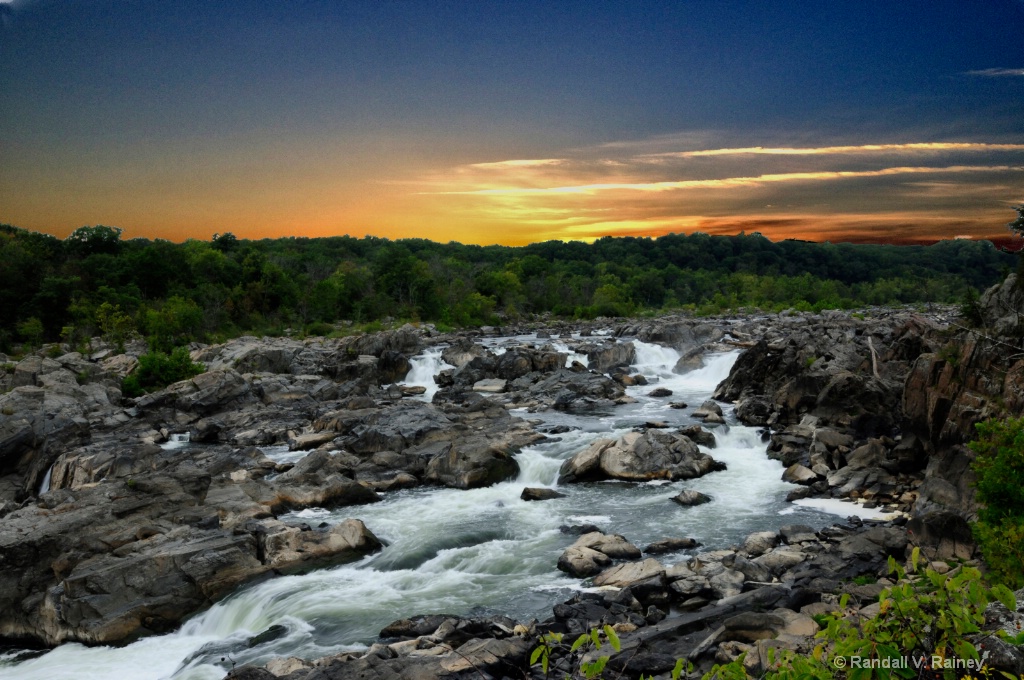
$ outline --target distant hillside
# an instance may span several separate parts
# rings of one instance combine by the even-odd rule
[[[249,242],[224,233],[206,241],[122,240],[120,229],[105,226],[83,227],[64,240],[0,224],[0,351],[62,338],[75,343],[98,333],[117,340],[138,331],[156,348],[168,348],[188,341],[216,339],[244,332],[273,333],[288,328],[321,334],[334,330],[326,325],[346,320],[363,324],[387,318],[431,321],[454,326],[491,324],[501,319],[548,313],[570,317],[621,316],[652,310],[684,308],[701,314],[739,307],[820,309],[921,302],[955,302],[1002,279],[1016,259],[986,241],[952,240],[928,246],[860,245],[790,241],[772,242],[758,234],[734,236],[669,235],[658,238],[603,238],[593,243],[551,241],[519,247],[442,244],[420,239],[392,241],[376,237],[290,238]]]

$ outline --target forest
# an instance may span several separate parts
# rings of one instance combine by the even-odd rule
[[[548,314],[568,318],[612,317],[679,310],[702,315],[743,308],[814,310],[929,302],[958,303],[1004,278],[1017,258],[986,241],[952,240],[925,246],[838,244],[790,240],[773,242],[758,233],[726,236],[671,234],[659,238],[605,237],[592,243],[551,241],[519,247],[443,244],[421,239],[388,240],[377,236],[240,240],[230,233],[216,234],[208,241],[122,239],[122,229],[102,225],[81,227],[65,239],[0,224],[0,351],[10,352],[58,340],[77,345],[98,334],[119,343],[138,334],[147,339],[151,350],[167,351],[192,341],[215,341],[246,333],[327,335],[353,328],[370,330],[389,320],[430,321],[443,328],[490,325]]]

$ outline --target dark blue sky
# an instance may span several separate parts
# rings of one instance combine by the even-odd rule
[[[996,233],[1022,199],[1024,148],[1024,3],[1007,1],[975,2],[253,2],[16,0],[0,6],[0,152],[0,221],[61,234],[84,224],[115,224],[132,234],[182,239],[230,229],[240,235],[364,233],[484,242],[699,230],[737,231],[749,222],[798,220],[800,235],[827,238],[910,224],[946,236]],[[739,147],[833,150],[812,153],[726,154],[663,161],[671,154]],[[710,186],[671,183],[765,177],[785,174],[785,180]],[[930,142],[975,145],[925,149]],[[865,145],[912,145],[873,151]],[[573,190],[611,183],[615,188]]]

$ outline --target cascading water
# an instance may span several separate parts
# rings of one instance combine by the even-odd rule
[[[635,354],[634,366],[638,372],[649,378],[667,378],[673,376],[672,370],[680,357],[680,353],[673,349],[633,339]]]
[[[405,379],[404,384],[408,386],[423,386],[426,391],[417,398],[430,402],[439,388],[433,378],[442,370],[454,368],[455,367],[441,359],[442,347],[433,347],[410,360],[411,368]]]
[[[568,354],[566,361],[566,367],[571,367],[574,362],[578,362],[584,366],[589,366],[589,358],[587,355],[577,353],[570,348],[565,342],[553,341],[549,344],[558,352],[563,352]]]
[[[695,480],[658,484],[601,483],[558,487],[567,496],[543,502],[526,502],[519,499],[525,486],[556,486],[560,464],[599,437],[617,438],[645,420],[658,419],[673,425],[691,424],[690,409],[669,409],[668,402],[677,398],[698,405],[727,374],[738,352],[708,357],[705,367],[680,376],[671,372],[679,353],[637,342],[637,367],[673,391],[673,399],[647,397],[650,387],[628,388],[638,403],[618,407],[612,416],[594,417],[546,411],[527,416],[575,428],[518,453],[518,479],[475,490],[423,488],[391,493],[381,503],[335,510],[307,509],[292,516],[312,524],[335,523],[352,516],[360,519],[387,544],[383,551],[355,563],[301,575],[277,577],[245,588],[185,623],[178,631],[118,648],[64,645],[32,659],[14,654],[0,655],[0,676],[14,680],[61,677],[212,680],[221,678],[232,664],[261,663],[275,656],[318,657],[370,644],[383,626],[396,619],[422,613],[483,614],[503,613],[519,619],[546,618],[552,606],[583,585],[555,568],[559,554],[574,538],[559,531],[561,524],[597,523],[602,530],[621,534],[639,546],[667,537],[694,537],[708,550],[735,544],[751,531],[770,530],[789,523],[826,524],[830,517],[817,510],[785,503],[784,498],[791,486],[781,481],[782,464],[768,459],[756,429],[734,424],[714,429],[718,447],[707,451],[729,468]],[[706,505],[686,509],[668,500],[685,488],[696,488],[715,499]],[[441,364],[439,350],[418,357],[424,373],[410,376],[407,384],[426,384]],[[246,639],[274,625],[284,626],[281,636],[249,648]],[[686,552],[660,558],[669,563],[685,558]],[[267,447],[267,455],[286,456],[289,452]]]
[[[161,444],[161,447],[167,450],[184,447],[190,443],[190,433],[179,433],[169,434],[166,441]]]
[[[46,472],[42,481],[37,495],[41,495],[48,492],[50,490],[53,470],[53,465],[51,465]]]

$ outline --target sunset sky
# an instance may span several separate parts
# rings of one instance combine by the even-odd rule
[[[472,0],[466,1],[18,0],[0,3],[0,222],[65,236],[80,225],[121,226],[127,236],[181,240],[230,231],[241,237],[362,235],[515,245],[550,239],[592,239],[606,235],[761,232],[770,238],[906,242],[958,237],[1006,237],[1013,206],[1024,202],[1024,13],[1021,0],[812,2]]]

